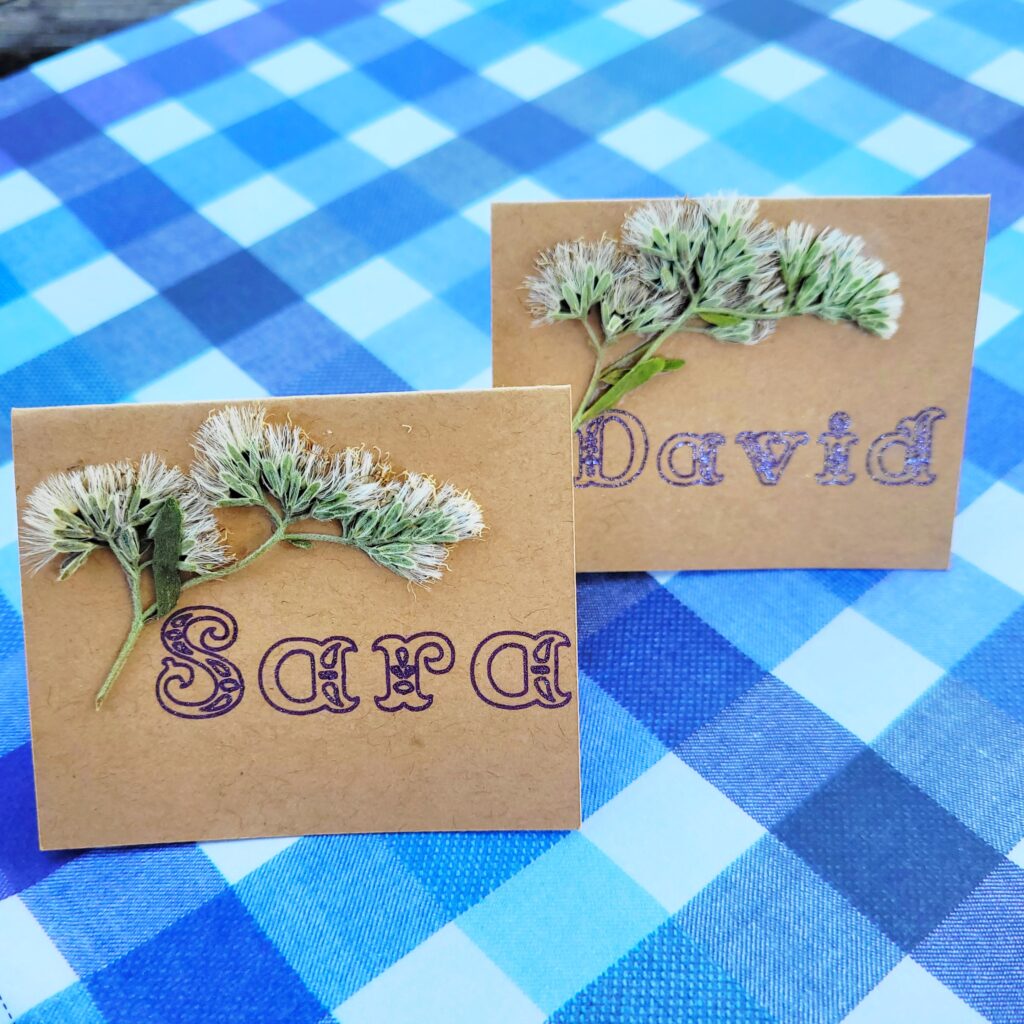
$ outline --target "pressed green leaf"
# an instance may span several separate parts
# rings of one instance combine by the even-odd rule
[[[58,581],[64,581],[76,572],[85,562],[91,553],[92,549],[91,547],[76,554],[70,554],[65,557],[61,564],[58,576]]]
[[[179,565],[182,553],[183,533],[183,518],[181,508],[177,500],[171,496],[163,503],[154,520],[152,528],[153,548],[152,568],[158,615],[165,616],[171,612],[177,603],[181,589],[181,580]]]
[[[703,320],[715,326],[731,326],[742,322],[743,318],[732,314],[715,313],[704,311],[699,311],[698,314]]]
[[[663,371],[665,366],[665,360],[659,357],[655,357],[645,362],[638,363],[593,403],[586,413],[585,419],[588,420],[615,406],[624,395],[645,383],[654,376]]]

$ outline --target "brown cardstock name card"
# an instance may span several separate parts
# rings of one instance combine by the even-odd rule
[[[495,205],[492,209],[493,353],[495,386],[571,383],[573,389],[577,562],[579,571],[800,567],[946,568],[962,450],[988,206],[987,197],[765,199],[751,216],[741,201],[598,201]],[[662,330],[681,315],[686,329]],[[630,256],[625,279],[619,262]],[[587,323],[576,314],[591,309]]]
[[[499,391],[294,398],[248,403],[116,406],[17,410],[13,418],[22,551],[29,557],[58,537],[59,555],[22,579],[30,706],[41,847],[61,848],[314,833],[432,830],[557,829],[579,826],[580,813],[569,388],[542,387]],[[98,711],[94,700],[124,641],[131,650]],[[97,529],[114,540],[93,546]]]

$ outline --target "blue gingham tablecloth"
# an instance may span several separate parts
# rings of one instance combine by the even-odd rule
[[[11,406],[488,385],[488,203],[494,199],[659,195],[731,188],[751,194],[992,192],[993,207],[961,498],[951,572],[786,572],[587,576],[579,578],[584,827],[577,833],[324,837],[53,854],[37,851],[22,649],[9,430],[0,433],[0,1016],[37,1024],[176,1024],[180,1022],[499,1024],[538,1022],[1022,1022],[1024,1017],[1024,314],[1024,5],[1006,0],[575,0],[401,0],[378,7],[349,0],[210,0],[44,62],[0,84],[0,402]]]

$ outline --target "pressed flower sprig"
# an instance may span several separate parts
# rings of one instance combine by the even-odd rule
[[[413,472],[395,474],[386,460],[364,448],[351,447],[337,453],[326,450],[294,424],[269,424],[262,406],[229,407],[208,417],[192,443],[196,454],[189,476],[148,453],[136,464],[127,461],[72,470],[49,477],[30,494],[24,516],[23,551],[37,569],[60,557],[59,580],[68,579],[97,550],[108,550],[119,563],[128,584],[132,617],[127,636],[96,697],[97,709],[104,703],[146,624],[173,611],[183,590],[240,571],[282,541],[306,550],[322,542],[358,548],[377,564],[414,583],[425,584],[441,578],[451,544],[480,535],[485,525],[480,507],[468,494]],[[269,517],[272,533],[244,558],[231,559],[214,508],[260,507]],[[311,520],[323,523],[323,533],[291,529],[298,522]],[[148,572],[156,599],[147,606],[142,598]]]
[[[621,242],[613,240],[561,242],[537,256],[535,275],[525,279],[529,309],[537,325],[573,320],[581,322],[595,356],[591,379],[573,417],[573,428],[617,405],[624,396],[657,375],[680,369],[685,361],[658,355],[664,340],[681,331],[700,333],[719,341],[753,345],[772,333],[779,319],[809,314],[831,322],[845,321],[885,339],[894,335],[902,308],[898,276],[863,254],[864,240],[831,228],[820,230],[795,221],[782,229],[758,218],[758,202],[746,198],[719,196],[649,202],[631,211],[623,224]],[[638,340],[624,355],[612,360],[608,349],[628,334]]]

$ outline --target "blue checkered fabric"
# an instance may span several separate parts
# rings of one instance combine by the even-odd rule
[[[1024,1019],[1024,365],[1024,6],[1009,0],[573,0],[399,0],[378,8],[351,0],[212,0],[51,59],[0,84],[0,403],[16,406],[488,385],[488,203],[494,199],[660,195],[732,188],[751,194],[992,192],[993,208],[954,561],[949,573],[809,571],[590,576],[579,578],[584,825],[581,832],[314,837],[51,854],[37,851],[23,664],[9,430],[0,434],[0,1014],[29,1024],[168,1024],[182,1022],[453,1024],[740,1022],[1018,1022]]]

